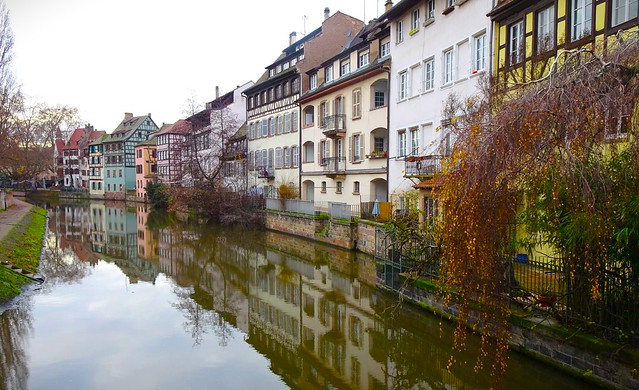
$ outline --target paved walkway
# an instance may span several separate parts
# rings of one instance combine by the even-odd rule
[[[14,205],[6,210],[7,211],[0,212],[0,242],[2,241],[14,225],[20,221],[30,211],[33,206],[26,202],[16,198],[13,199]]]

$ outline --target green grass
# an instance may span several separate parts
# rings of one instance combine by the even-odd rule
[[[32,273],[36,272],[38,267],[42,246],[42,241],[44,236],[46,220],[46,210],[38,207],[33,207],[20,223],[15,225],[0,244],[0,262],[6,261],[17,267]],[[12,298],[20,293],[20,287],[31,280],[10,270],[0,266],[0,303]]]

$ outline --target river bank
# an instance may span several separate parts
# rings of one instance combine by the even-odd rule
[[[4,304],[20,294],[23,287],[34,280],[38,280],[37,271],[42,250],[42,243],[46,228],[46,210],[18,199],[13,198],[7,208],[0,213],[0,305]]]

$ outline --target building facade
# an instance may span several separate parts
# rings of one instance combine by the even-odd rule
[[[149,184],[155,184],[157,181],[157,138],[154,134],[148,141],[142,141],[135,146],[136,181],[136,197],[140,200],[147,201],[147,193],[146,189]]]
[[[113,132],[103,141],[104,149],[104,175],[105,197],[123,199],[127,190],[135,190],[135,154],[134,147],[138,142],[145,141],[154,133],[159,129],[152,119],[150,114],[142,116],[134,116],[130,113],[125,113],[125,117]]]
[[[293,189],[299,189],[299,165],[300,139],[299,126],[300,114],[297,101],[307,87],[300,75],[343,50],[348,40],[353,39],[363,26],[361,21],[339,12],[331,16],[326,8],[323,25],[298,41],[294,32],[290,35],[289,45],[275,61],[267,66],[266,71],[256,84],[245,91],[247,98],[248,145],[249,161],[248,186],[257,193],[263,194],[267,197],[278,197],[277,189],[282,185],[286,185]]]
[[[388,116],[388,102],[390,59],[389,40],[389,30],[386,23],[374,21],[360,31],[343,51],[323,62],[302,76],[309,79],[309,90],[299,100],[302,116],[300,177],[301,176],[301,199],[323,202],[340,202],[352,204],[387,200]]]
[[[415,186],[441,172],[441,161],[449,154],[453,141],[448,128],[451,118],[443,115],[445,103],[450,95],[468,97],[477,94],[479,79],[489,73],[489,54],[490,20],[486,16],[492,5],[492,0],[401,0],[380,18],[387,18],[391,26],[391,43],[392,58],[389,108],[389,194],[395,208],[401,210],[409,207],[406,193]],[[427,194],[421,194],[418,201],[423,209],[435,201]]]
[[[191,122],[181,119],[173,124],[163,125],[161,130],[156,133],[157,143],[157,167],[158,181],[168,185],[176,185],[181,186],[184,180],[186,151],[192,135],[192,127]]]

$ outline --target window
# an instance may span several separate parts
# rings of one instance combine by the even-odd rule
[[[343,183],[341,181],[337,181],[336,184],[336,193],[341,194],[342,192],[343,187]]]
[[[291,167],[298,167],[299,163],[299,150],[298,146],[292,146],[291,149]]]
[[[276,133],[279,134],[283,134],[284,130],[284,118],[280,115],[278,115],[277,118],[278,118],[277,125]]]
[[[509,29],[510,33],[509,43],[510,57],[510,64],[514,64],[518,63],[522,61],[524,56],[524,25],[523,20],[520,20],[511,25]]]
[[[482,32],[482,34],[474,37],[473,65],[473,73],[476,73],[485,70],[486,60],[486,34]]]
[[[571,37],[573,41],[584,37],[590,34],[592,21],[592,0],[573,0],[571,6]]]
[[[378,108],[383,107],[386,105],[385,95],[386,97],[386,95],[384,91],[376,90],[374,92],[374,108]]]
[[[275,149],[275,168],[282,168],[282,158],[283,152],[282,148],[279,148],[279,147]]]
[[[326,193],[327,185],[326,187],[326,183],[327,182],[323,181],[321,183],[321,191],[322,193]]]
[[[427,0],[426,5],[426,20],[430,20],[435,18],[435,0]]]
[[[358,67],[360,68],[368,65],[369,63],[369,53],[368,51],[365,51],[358,53]]]
[[[326,119],[329,115],[328,108],[328,104],[325,100],[320,103],[319,112],[320,122],[320,126],[324,126],[326,123]]]
[[[118,177],[122,177],[122,169],[119,169],[119,173]]]
[[[360,182],[358,181],[354,181],[353,186],[353,194],[359,194],[360,192]]]
[[[283,82],[283,96],[287,96],[290,95],[290,86],[289,82],[285,82],[284,84]]]
[[[435,77],[434,68],[434,59],[431,58],[425,61],[422,68],[423,72],[423,86],[422,91],[424,92],[430,90],[434,88],[434,75]]]
[[[292,111],[291,114],[291,131],[294,132],[298,131],[298,116],[297,111]]]
[[[406,156],[406,134],[404,130],[398,132],[398,157],[402,157]]]
[[[284,147],[282,150],[283,156],[283,164],[284,168],[290,168],[291,166],[290,159],[291,155],[290,150],[288,147]]]
[[[418,31],[420,26],[420,12],[419,8],[417,8],[412,11],[411,16],[411,35]]]
[[[298,93],[300,89],[300,82],[298,78],[296,78],[292,80],[291,85],[292,93]]]
[[[555,37],[554,32],[555,25],[554,10],[554,6],[550,6],[540,11],[537,15],[537,53],[541,53],[553,49]]]
[[[306,107],[305,107],[303,113],[304,111],[304,122],[305,126],[310,126],[314,124],[314,106],[310,105]]]
[[[357,118],[361,117],[361,90],[359,89],[354,89],[352,93],[352,116],[353,118]]]
[[[304,162],[314,162],[314,144],[312,141],[308,141],[303,145],[304,149],[303,154]]]
[[[309,88],[312,90],[317,88],[317,73],[314,73],[309,76]]]
[[[425,196],[424,199],[424,210],[426,218],[429,221],[433,221],[438,215],[438,209],[437,200],[434,198],[430,196]]]
[[[352,161],[362,161],[364,156],[364,148],[362,136],[361,134],[357,134],[352,136]]]
[[[379,153],[383,153],[385,150],[385,141],[383,137],[375,137],[374,140],[374,151]]]
[[[262,119],[261,123],[262,125],[262,137],[268,137],[268,120],[266,119]]]
[[[331,82],[333,79],[333,67],[331,64],[324,69],[325,73],[325,82]]]
[[[417,127],[416,127],[409,129],[410,135],[410,143],[411,141],[410,155],[417,156],[419,155],[419,132]]]
[[[399,75],[399,97],[398,95],[399,100],[403,100],[407,98],[408,96],[408,75],[407,71],[401,71]]]
[[[387,38],[382,39],[380,45],[380,57],[382,57],[382,58],[387,56],[390,55],[390,38],[386,37]]]
[[[350,61],[348,60],[342,60],[340,64],[340,76],[342,76],[347,75],[350,71]]]
[[[446,5],[447,7],[451,7],[455,5],[456,4],[456,0],[446,0]]]
[[[272,116],[268,119],[269,135],[270,136],[274,136],[275,134],[275,122]]]
[[[443,84],[448,84],[453,81],[454,59],[453,49],[448,49],[450,50],[445,51],[443,56],[444,60]]]
[[[638,0],[612,0],[612,25],[613,27],[633,19],[637,18],[638,14]]]
[[[277,85],[275,88],[275,95],[276,99],[280,99],[282,96],[282,87],[281,85]]]
[[[328,143],[326,140],[322,140],[321,142],[320,140],[319,153],[320,153],[319,158],[320,162],[319,160],[320,165],[325,165],[328,163],[326,159],[327,159],[328,155]]]
[[[284,133],[290,133],[291,131],[291,114],[292,113],[288,112],[284,114]]]
[[[396,22],[396,43],[398,44],[404,41],[403,21],[401,20]]]
[[[273,101],[275,97],[274,96],[274,90],[273,88],[269,88],[268,91],[268,101]]]

